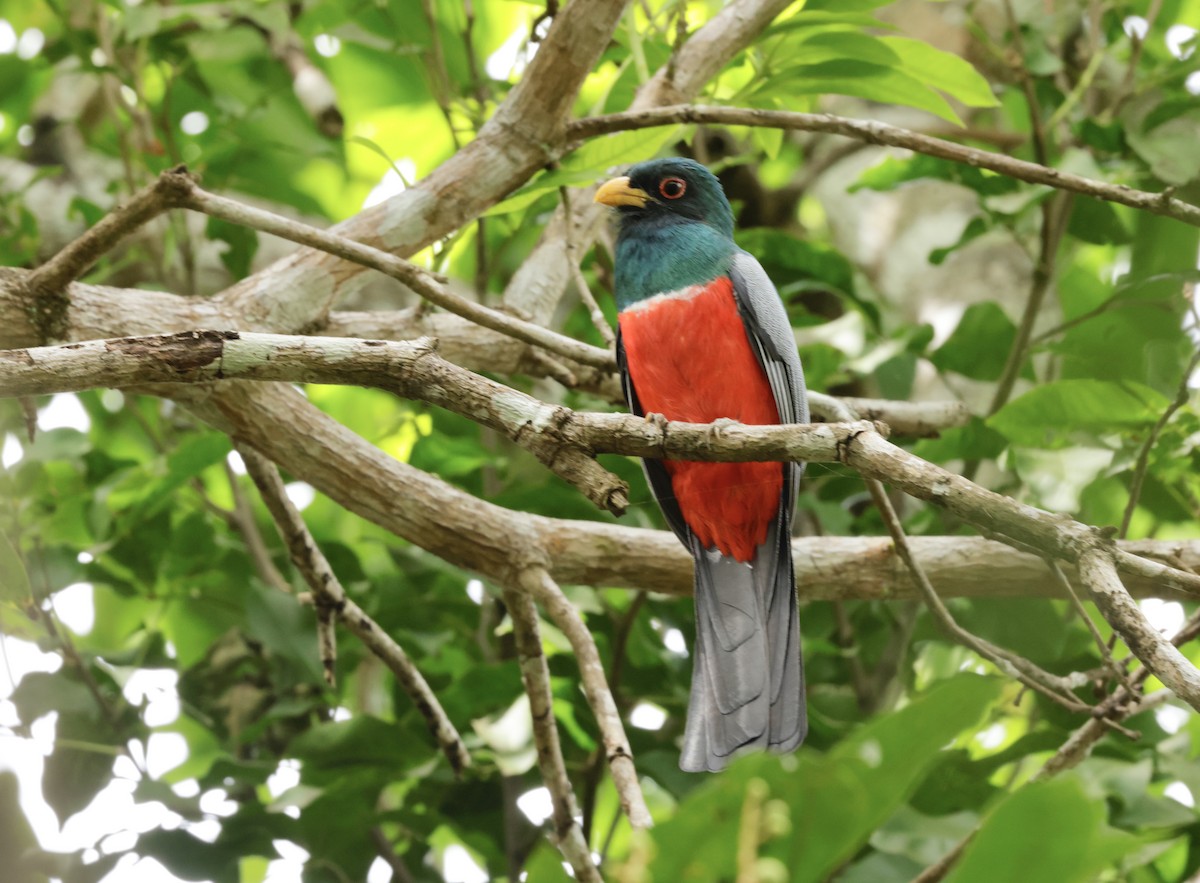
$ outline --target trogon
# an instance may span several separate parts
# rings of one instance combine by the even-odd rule
[[[809,422],[803,371],[786,311],[773,284],[757,260],[733,242],[734,215],[718,180],[703,166],[689,159],[669,158],[644,162],[598,188],[595,201],[617,208],[619,223],[615,260],[615,294],[618,310],[617,360],[629,409],[638,415],[659,414],[672,421],[709,423],[723,419],[758,425]],[[756,747],[783,753],[796,749],[808,731],[790,536],[796,493],[804,465],[761,462],[707,463],[678,460],[645,460],[647,479],[669,525],[694,557],[696,630],[690,698],[680,764],[685,771],[720,770],[739,750]]]

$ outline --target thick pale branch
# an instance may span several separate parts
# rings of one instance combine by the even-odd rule
[[[594,638],[577,611],[546,571],[541,568],[531,568],[523,574],[522,587],[537,599],[558,628],[567,636],[575,653],[585,694],[596,718],[614,783],[623,809],[634,828],[647,828],[653,824],[642,793],[619,711],[605,677],[604,668]]]
[[[596,505],[620,515],[628,504],[627,486],[594,460],[589,452],[560,444],[548,431],[556,420],[570,414],[447,362],[436,355],[431,341],[391,342],[338,338],[313,338],[231,332],[204,331],[174,335],[89,342],[26,350],[0,351],[0,397],[50,391],[38,381],[52,378],[61,391],[77,391],[99,383],[116,387],[165,382],[206,382],[232,378],[279,381],[352,384],[382,388],[408,398],[445,407],[501,432],[528,449],[549,468],[585,493]],[[540,410],[529,412],[530,403]]]
[[[247,468],[275,522],[292,560],[312,590],[319,615],[326,620],[332,611],[395,675],[399,683],[425,718],[430,731],[456,773],[471,765],[471,760],[458,732],[422,675],[402,648],[349,597],[308,530],[299,512],[287,496],[275,465],[252,448],[241,446],[240,452]]]
[[[726,107],[676,105],[667,107],[618,113],[575,121],[567,129],[568,136],[583,140],[611,132],[685,123],[698,123],[765,127],[816,132],[844,136],[871,144],[896,147],[993,171],[1016,179],[1117,203],[1200,226],[1200,208],[1165,193],[1152,193],[1117,184],[1111,184],[997,153],[974,148],[874,121],[849,119],[832,115]]]
[[[0,396],[75,390],[100,384],[122,386],[162,381],[191,383],[234,377],[267,380],[350,383],[375,386],[445,407],[504,432],[608,509],[624,504],[624,488],[591,460],[594,453],[618,453],[645,457],[724,461],[761,460],[840,462],[950,511],[995,536],[1008,537],[1056,557],[1074,561],[1098,540],[1095,529],[989,491],[889,443],[867,422],[797,426],[693,425],[641,419],[627,414],[583,413],[552,405],[444,362],[425,344],[211,332],[153,338],[89,342],[0,353]],[[1123,552],[1116,557],[1122,571],[1157,580],[1160,589],[1200,594],[1200,577]]]

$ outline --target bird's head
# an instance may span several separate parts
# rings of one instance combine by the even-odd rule
[[[691,159],[667,158],[647,161],[630,167],[628,175],[608,180],[596,193],[594,201],[620,209],[622,231],[647,225],[660,228],[678,225],[704,224],[731,239],[733,235],[733,214],[719,181],[707,168]]]

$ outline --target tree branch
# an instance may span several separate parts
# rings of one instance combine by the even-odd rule
[[[456,773],[471,765],[471,759],[459,734],[425,680],[402,647],[383,631],[347,594],[308,530],[299,512],[287,497],[277,469],[267,458],[251,447],[239,444],[239,451],[288,549],[292,560],[312,590],[318,611],[333,612],[393,673],[418,710],[425,718],[429,729]]]
[[[649,828],[653,822],[644,800],[621,718],[605,676],[603,666],[594,638],[577,611],[546,571],[541,568],[530,568],[523,573],[522,587],[540,602],[556,625],[568,638],[576,655],[584,691],[597,721],[612,776],[622,807],[634,828]]]
[[[1117,203],[1175,219],[1194,226],[1200,226],[1200,207],[1175,198],[1168,192],[1154,193],[1102,182],[1034,163],[936,138],[874,121],[856,120],[831,115],[725,107],[676,105],[648,110],[623,112],[579,120],[567,126],[567,137],[582,140],[612,132],[686,123],[698,123],[766,127],[817,132],[853,138],[871,144],[896,147],[997,172],[1016,179]]]
[[[608,482],[608,473],[590,459],[596,453],[714,461],[742,460],[840,462],[945,509],[986,531],[1071,562],[1097,541],[1095,529],[997,494],[892,445],[868,422],[792,426],[698,425],[652,421],[626,414],[584,413],[549,404],[443,361],[423,341],[395,343],[327,338],[297,338],[230,332],[205,332],[180,335],[105,341],[0,352],[0,396],[75,390],[101,385],[125,386],[163,381],[179,385],[234,377],[295,382],[333,382],[375,386],[441,406],[503,432],[609,510],[624,503],[623,485]],[[1200,595],[1200,577],[1121,549],[1115,555],[1121,571],[1158,583],[1158,589]],[[362,464],[363,474],[373,473],[379,466]],[[435,510],[426,514],[436,522],[445,516]],[[466,534],[476,534],[479,527],[468,525]],[[251,408],[264,409],[258,396]],[[171,397],[189,394],[174,390]]]
[[[1078,564],[1081,577],[1104,616],[1146,668],[1178,696],[1200,712],[1200,671],[1167,639],[1162,636],[1146,619],[1121,582],[1111,551],[1098,545],[1087,550],[1080,556]]]
[[[536,609],[531,596],[522,587],[504,589],[505,602],[512,620],[523,683],[530,702],[539,768],[544,782],[552,797],[554,835],[553,840],[572,867],[575,879],[592,883],[602,883],[600,875],[591,859],[590,851],[577,821],[578,809],[563,758],[553,711],[553,699],[548,668],[542,647]]]
[[[912,574],[930,611],[941,627],[951,638],[994,664],[1002,671],[1071,711],[1080,712],[1090,711],[1090,707],[1075,698],[1071,691],[1086,684],[1087,679],[1079,675],[1062,677],[1047,672],[1023,657],[976,636],[960,626],[938,596],[920,564],[912,553],[901,522],[880,482],[870,479],[866,483],[874,504],[879,511],[901,557]]]

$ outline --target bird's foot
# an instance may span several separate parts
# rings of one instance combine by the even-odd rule
[[[709,425],[707,432],[710,437],[714,439],[720,438],[724,430],[730,427],[741,425],[740,421],[730,418],[726,418],[722,417],[712,421]]]
[[[644,415],[644,420],[653,425],[661,432],[665,433],[668,422],[668,419],[664,414],[651,412]]]

